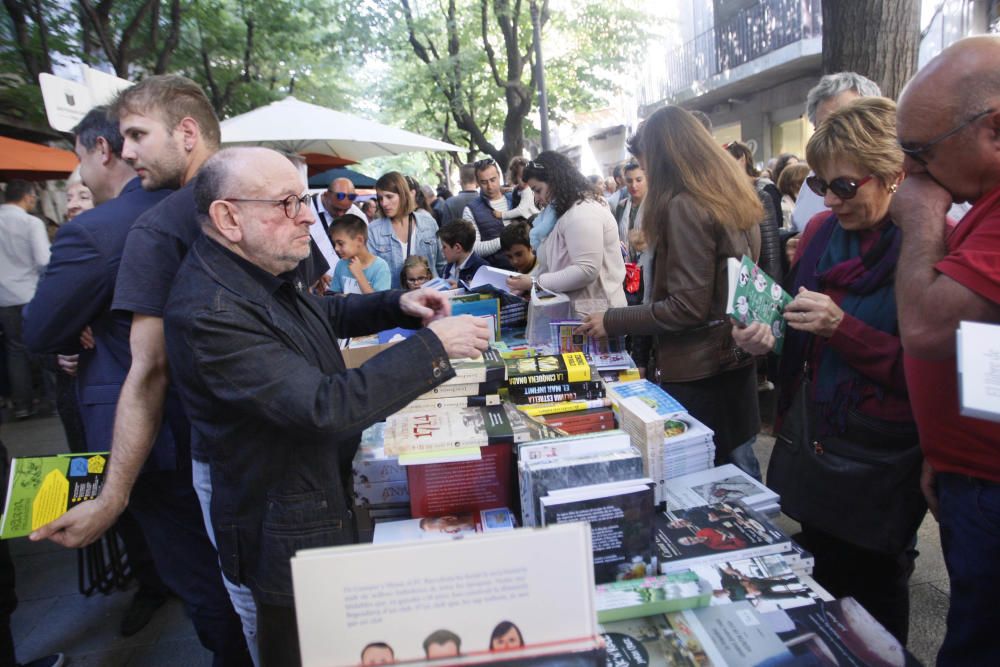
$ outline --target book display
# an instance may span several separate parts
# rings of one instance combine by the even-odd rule
[[[538,350],[507,329],[480,359],[451,359],[456,376],[364,431],[351,463],[350,495],[361,544],[299,551],[291,561],[303,666],[394,664],[626,667],[633,665],[911,665],[912,657],[853,599],[835,600],[811,578],[815,559],[771,521],[781,511],[780,496],[732,464],[714,467],[715,434],[659,385],[641,378],[621,342],[577,335],[578,319],[550,321],[552,345]],[[23,536],[98,492],[107,455],[90,454],[14,459],[0,537]],[[349,342],[344,353],[358,364],[413,332],[397,330]],[[498,300],[495,294],[448,295],[471,314],[497,320]],[[774,291],[745,261],[735,267],[736,296],[750,289],[771,298]],[[994,370],[981,363],[966,366],[967,378],[987,387],[966,401],[971,411],[988,399]],[[476,275],[477,289],[501,288],[507,277],[491,269]],[[964,323],[960,344],[993,345]],[[747,297],[750,315],[767,308]],[[974,352],[979,359],[995,353],[991,347]],[[786,293],[772,309],[779,317]]]

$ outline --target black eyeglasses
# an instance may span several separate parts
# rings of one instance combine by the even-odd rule
[[[355,193],[350,193],[350,194],[342,192],[335,192],[337,193],[332,193],[338,201],[343,201],[345,198],[353,202],[357,199],[358,195]]]
[[[956,134],[973,123],[989,114],[994,113],[995,109],[991,108],[983,111],[969,118],[951,130],[922,145],[915,147],[911,147],[901,144],[901,149],[903,153],[915,161],[924,166],[928,166],[928,161],[921,155],[928,151],[935,145]]]
[[[498,166],[495,160],[491,158],[485,158],[480,160],[479,160],[474,163],[474,168],[476,171],[480,171],[490,166]]]
[[[300,196],[290,195],[282,199],[275,200],[263,199],[235,198],[225,198],[224,201],[235,202],[269,203],[276,205],[282,205],[286,216],[291,219],[295,219],[299,213],[302,205],[309,205],[312,200],[312,195],[308,193]]]
[[[535,161],[529,161],[526,165],[526,169],[530,169],[538,171],[544,171],[546,166],[542,163]]]
[[[820,197],[825,197],[828,190],[833,192],[839,199],[846,200],[854,198],[860,188],[875,177],[874,173],[859,180],[856,180],[845,177],[839,177],[834,179],[828,183],[815,175],[807,177],[806,182],[809,188]]]

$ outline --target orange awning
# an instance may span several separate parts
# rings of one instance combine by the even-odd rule
[[[45,145],[27,142],[0,136],[0,178],[7,180],[18,178],[32,180],[44,180],[65,178],[74,170],[78,163],[76,155],[70,151],[50,147]]]
[[[315,153],[303,153],[302,156],[306,161],[308,168],[308,176],[311,177],[317,174],[332,168],[341,167],[352,164],[356,164],[354,160],[347,159]]]

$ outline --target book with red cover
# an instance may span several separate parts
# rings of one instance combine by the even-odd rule
[[[609,408],[596,408],[575,412],[561,413],[539,417],[547,424],[553,426],[558,426],[576,423],[609,422],[613,424],[615,420],[613,410]]]
[[[416,518],[476,511],[499,507],[515,508],[519,500],[518,494],[514,492],[515,462],[512,442],[481,447],[481,460],[438,463],[406,466],[412,516]]]

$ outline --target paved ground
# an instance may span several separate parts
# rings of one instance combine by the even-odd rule
[[[36,544],[20,539],[11,542],[18,578],[17,592],[21,602],[13,617],[13,631],[19,659],[24,661],[58,651],[67,653],[74,667],[162,667],[172,666],[197,667],[211,665],[211,655],[201,647],[179,601],[172,600],[156,614],[153,621],[141,632],[127,639],[120,636],[118,630],[121,617],[131,598],[131,591],[85,598],[77,592],[76,553],[49,543]],[[943,636],[949,589],[947,577],[941,555],[936,522],[929,514],[919,534],[918,548],[920,552],[911,586],[912,594],[910,649],[922,663],[932,665]],[[13,457],[67,451],[59,422],[53,417],[0,425],[0,435]],[[757,443],[758,454],[765,467],[773,440],[763,435]],[[794,522],[787,521],[786,529],[794,529]]]

